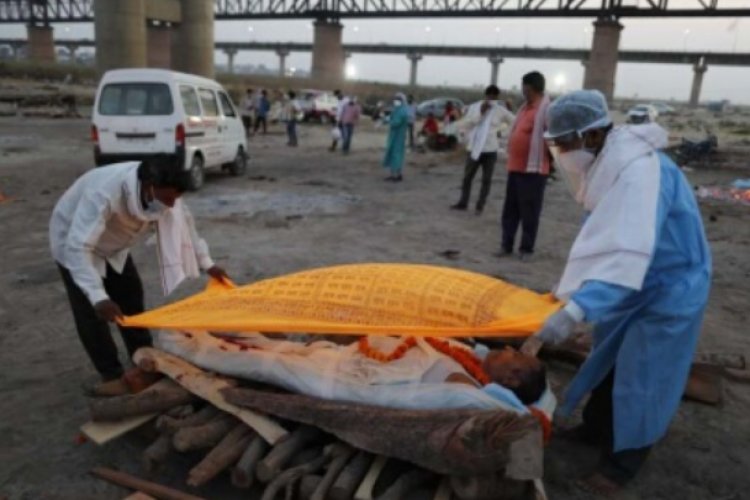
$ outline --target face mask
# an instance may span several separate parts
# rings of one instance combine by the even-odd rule
[[[151,191],[151,200],[148,201],[144,210],[148,216],[158,216],[168,209],[169,207],[158,199],[155,195],[154,191],[152,186]]]
[[[394,106],[397,107],[402,105],[402,101],[398,100],[394,100],[393,103]]]
[[[596,159],[596,155],[591,151],[584,149],[580,149],[557,154],[555,158],[557,164],[563,173],[564,177],[573,197],[581,204],[583,201],[583,193],[585,186],[585,179],[586,175]]]

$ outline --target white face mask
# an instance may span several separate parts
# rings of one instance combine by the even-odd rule
[[[400,100],[394,100],[393,103],[394,106],[397,107],[401,106],[402,105],[402,101]]]
[[[553,153],[555,161],[560,168],[563,174],[569,189],[574,198],[582,204],[585,187],[586,176],[596,159],[596,155],[593,153],[584,149],[579,149],[567,152]]]
[[[170,208],[157,198],[152,187],[151,190],[151,200],[147,201],[144,211],[148,217],[157,217]]]

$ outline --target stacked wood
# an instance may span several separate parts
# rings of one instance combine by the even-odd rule
[[[361,450],[398,458],[439,473],[465,475],[487,474],[505,470],[507,476],[519,479],[533,479],[542,476],[542,442],[541,427],[532,415],[490,410],[404,410],[325,400],[301,395],[272,393],[246,388],[227,388],[222,391],[228,401],[238,406],[260,410],[278,417],[314,426]]]
[[[207,450],[188,473],[188,486],[199,487],[216,478],[222,471],[231,470],[232,483],[240,489],[263,483],[263,499],[362,500],[413,500],[420,498],[435,500],[482,500],[500,491],[519,492],[528,487],[529,481],[509,481],[507,476],[523,479],[540,476],[542,446],[539,426],[533,418],[499,411],[456,410],[438,411],[408,411],[322,400],[303,396],[241,388],[233,381],[211,375],[177,358],[149,349],[141,357],[141,366],[160,371],[188,390],[179,392],[180,386],[166,379],[156,388],[138,395],[113,398],[92,404],[92,413],[109,418],[126,418],[136,407],[154,417],[154,408],[162,408],[154,426],[160,434],[143,453],[144,468],[152,473],[175,452]],[[157,498],[184,498],[155,490],[140,489],[141,480],[129,478],[127,484]],[[156,404],[148,392],[157,392],[170,402]],[[297,426],[289,433],[274,419],[265,414],[284,420],[285,425]],[[196,404],[196,395],[207,401]]]
[[[192,486],[199,486],[207,482],[212,479],[222,471],[228,468],[238,460],[250,442],[255,433],[248,427],[242,423],[238,423],[206,456],[201,462],[190,471],[188,480],[188,484]]]

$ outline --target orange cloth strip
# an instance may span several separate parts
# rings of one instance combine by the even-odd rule
[[[241,287],[228,283],[210,283],[205,291],[186,299],[122,320],[122,326],[181,330],[231,332],[281,332],[335,334],[368,334],[449,337],[521,337],[530,335],[539,329],[547,317],[562,305],[549,295],[544,295],[480,274],[444,267],[405,264],[355,264],[310,270],[265,280]]]

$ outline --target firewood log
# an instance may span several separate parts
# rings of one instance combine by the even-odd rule
[[[123,487],[142,492],[157,498],[164,500],[203,500],[203,499],[153,482],[144,480],[126,473],[103,467],[97,467],[91,470],[92,474],[105,480]]]
[[[251,487],[255,474],[255,470],[258,463],[268,450],[269,446],[260,436],[255,436],[251,441],[232,471],[231,478],[232,484],[236,487],[246,489]]]
[[[142,458],[144,470],[149,474],[152,474],[157,471],[160,466],[165,462],[172,449],[172,435],[163,432],[144,452]]]
[[[322,434],[318,429],[308,426],[300,426],[287,438],[281,441],[274,446],[269,453],[256,467],[256,475],[259,480],[264,483],[271,481],[285,466],[295,454],[312,442],[320,438]]]
[[[176,450],[181,452],[212,447],[218,443],[236,424],[237,420],[228,414],[222,413],[208,423],[197,426],[180,428],[175,433],[173,437],[173,444]]]
[[[395,500],[410,499],[410,492],[421,486],[428,484],[431,481],[435,481],[437,477],[434,473],[421,469],[414,469],[402,475],[381,495],[376,500]]]
[[[171,384],[149,391],[144,391],[138,394],[111,397],[107,398],[94,398],[89,400],[90,415],[93,421],[115,421],[130,417],[168,410],[177,406],[186,404],[194,400],[194,396],[188,391],[176,384]]]
[[[323,479],[310,498],[310,500],[325,500],[329,498],[328,491],[338,476],[349,460],[355,454],[355,449],[344,443],[340,442],[334,444],[331,450],[331,456],[332,460],[326,471]]]
[[[204,459],[189,472],[189,477],[187,482],[190,486],[197,487],[202,485],[211,480],[222,471],[227,468],[238,460],[256,433],[243,423],[238,423],[204,458]]]
[[[279,474],[268,484],[263,493],[261,500],[274,500],[278,492],[294,484],[305,475],[312,474],[321,469],[330,459],[330,453],[332,445],[328,445],[324,450],[322,454],[311,461],[305,464],[285,470]]]
[[[157,431],[175,433],[179,428],[195,426],[201,425],[207,423],[218,415],[220,411],[212,405],[208,404],[198,411],[186,416],[182,418],[175,416],[166,414],[158,417],[155,424]]]
[[[333,485],[329,491],[329,496],[331,500],[351,500],[353,497],[357,488],[362,482],[369,469],[374,457],[370,454],[363,451],[359,451],[340,473]]]
[[[308,499],[310,498],[320,482],[324,479],[322,476],[317,474],[308,474],[301,478],[299,486],[299,498],[304,499]]]
[[[388,458],[379,454],[374,460],[356,491],[354,496],[355,500],[372,500],[374,497],[373,492],[375,485],[388,462]]]

